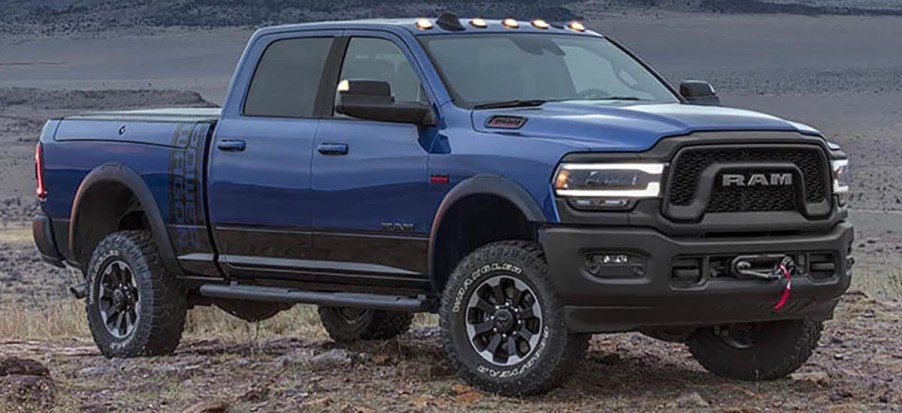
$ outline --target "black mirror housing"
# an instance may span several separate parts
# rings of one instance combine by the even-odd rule
[[[709,82],[698,80],[686,80],[680,84],[680,94],[691,104],[709,106],[720,106],[721,102],[713,86]]]
[[[418,102],[396,102],[392,95],[389,82],[369,80],[344,80],[339,86],[339,101],[336,107],[336,112],[359,119],[390,122],[409,123],[419,125],[428,125],[434,123],[431,106]]]

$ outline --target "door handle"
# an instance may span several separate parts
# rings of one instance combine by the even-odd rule
[[[225,139],[218,142],[217,147],[219,150],[227,152],[240,152],[246,150],[246,145],[245,141],[241,140],[231,140]]]
[[[349,152],[349,145],[342,143],[322,143],[318,145],[317,149],[320,154],[327,155],[336,156],[347,155]]]

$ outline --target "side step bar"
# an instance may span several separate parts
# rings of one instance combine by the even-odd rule
[[[236,299],[256,301],[302,303],[341,307],[351,307],[398,311],[423,311],[427,309],[425,297],[410,297],[360,293],[336,293],[288,289],[284,288],[233,284],[229,285],[217,284],[205,284],[200,287],[199,291],[201,295],[214,298]]]

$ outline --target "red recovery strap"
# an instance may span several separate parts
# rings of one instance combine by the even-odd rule
[[[780,310],[787,302],[790,296],[791,292],[791,287],[792,281],[791,272],[787,266],[783,263],[778,265],[778,269],[782,274],[786,282],[786,284],[784,288],[781,296],[778,302],[774,305],[773,310]]]

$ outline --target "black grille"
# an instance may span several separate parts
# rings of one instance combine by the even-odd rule
[[[750,212],[773,211],[789,211],[798,210],[796,203],[794,186],[762,187],[724,187],[717,185],[713,190],[705,211],[710,212]]]
[[[677,206],[686,206],[691,204],[696,195],[699,177],[704,170],[714,163],[792,163],[801,171],[804,182],[804,199],[809,203],[823,202],[827,197],[825,177],[826,163],[823,151],[817,146],[767,147],[746,146],[747,147],[699,147],[683,149],[676,158],[673,165],[670,185],[669,204]],[[738,186],[726,187],[714,185],[705,212],[739,212],[800,210],[796,200],[797,187],[793,185],[763,186],[742,187]]]

